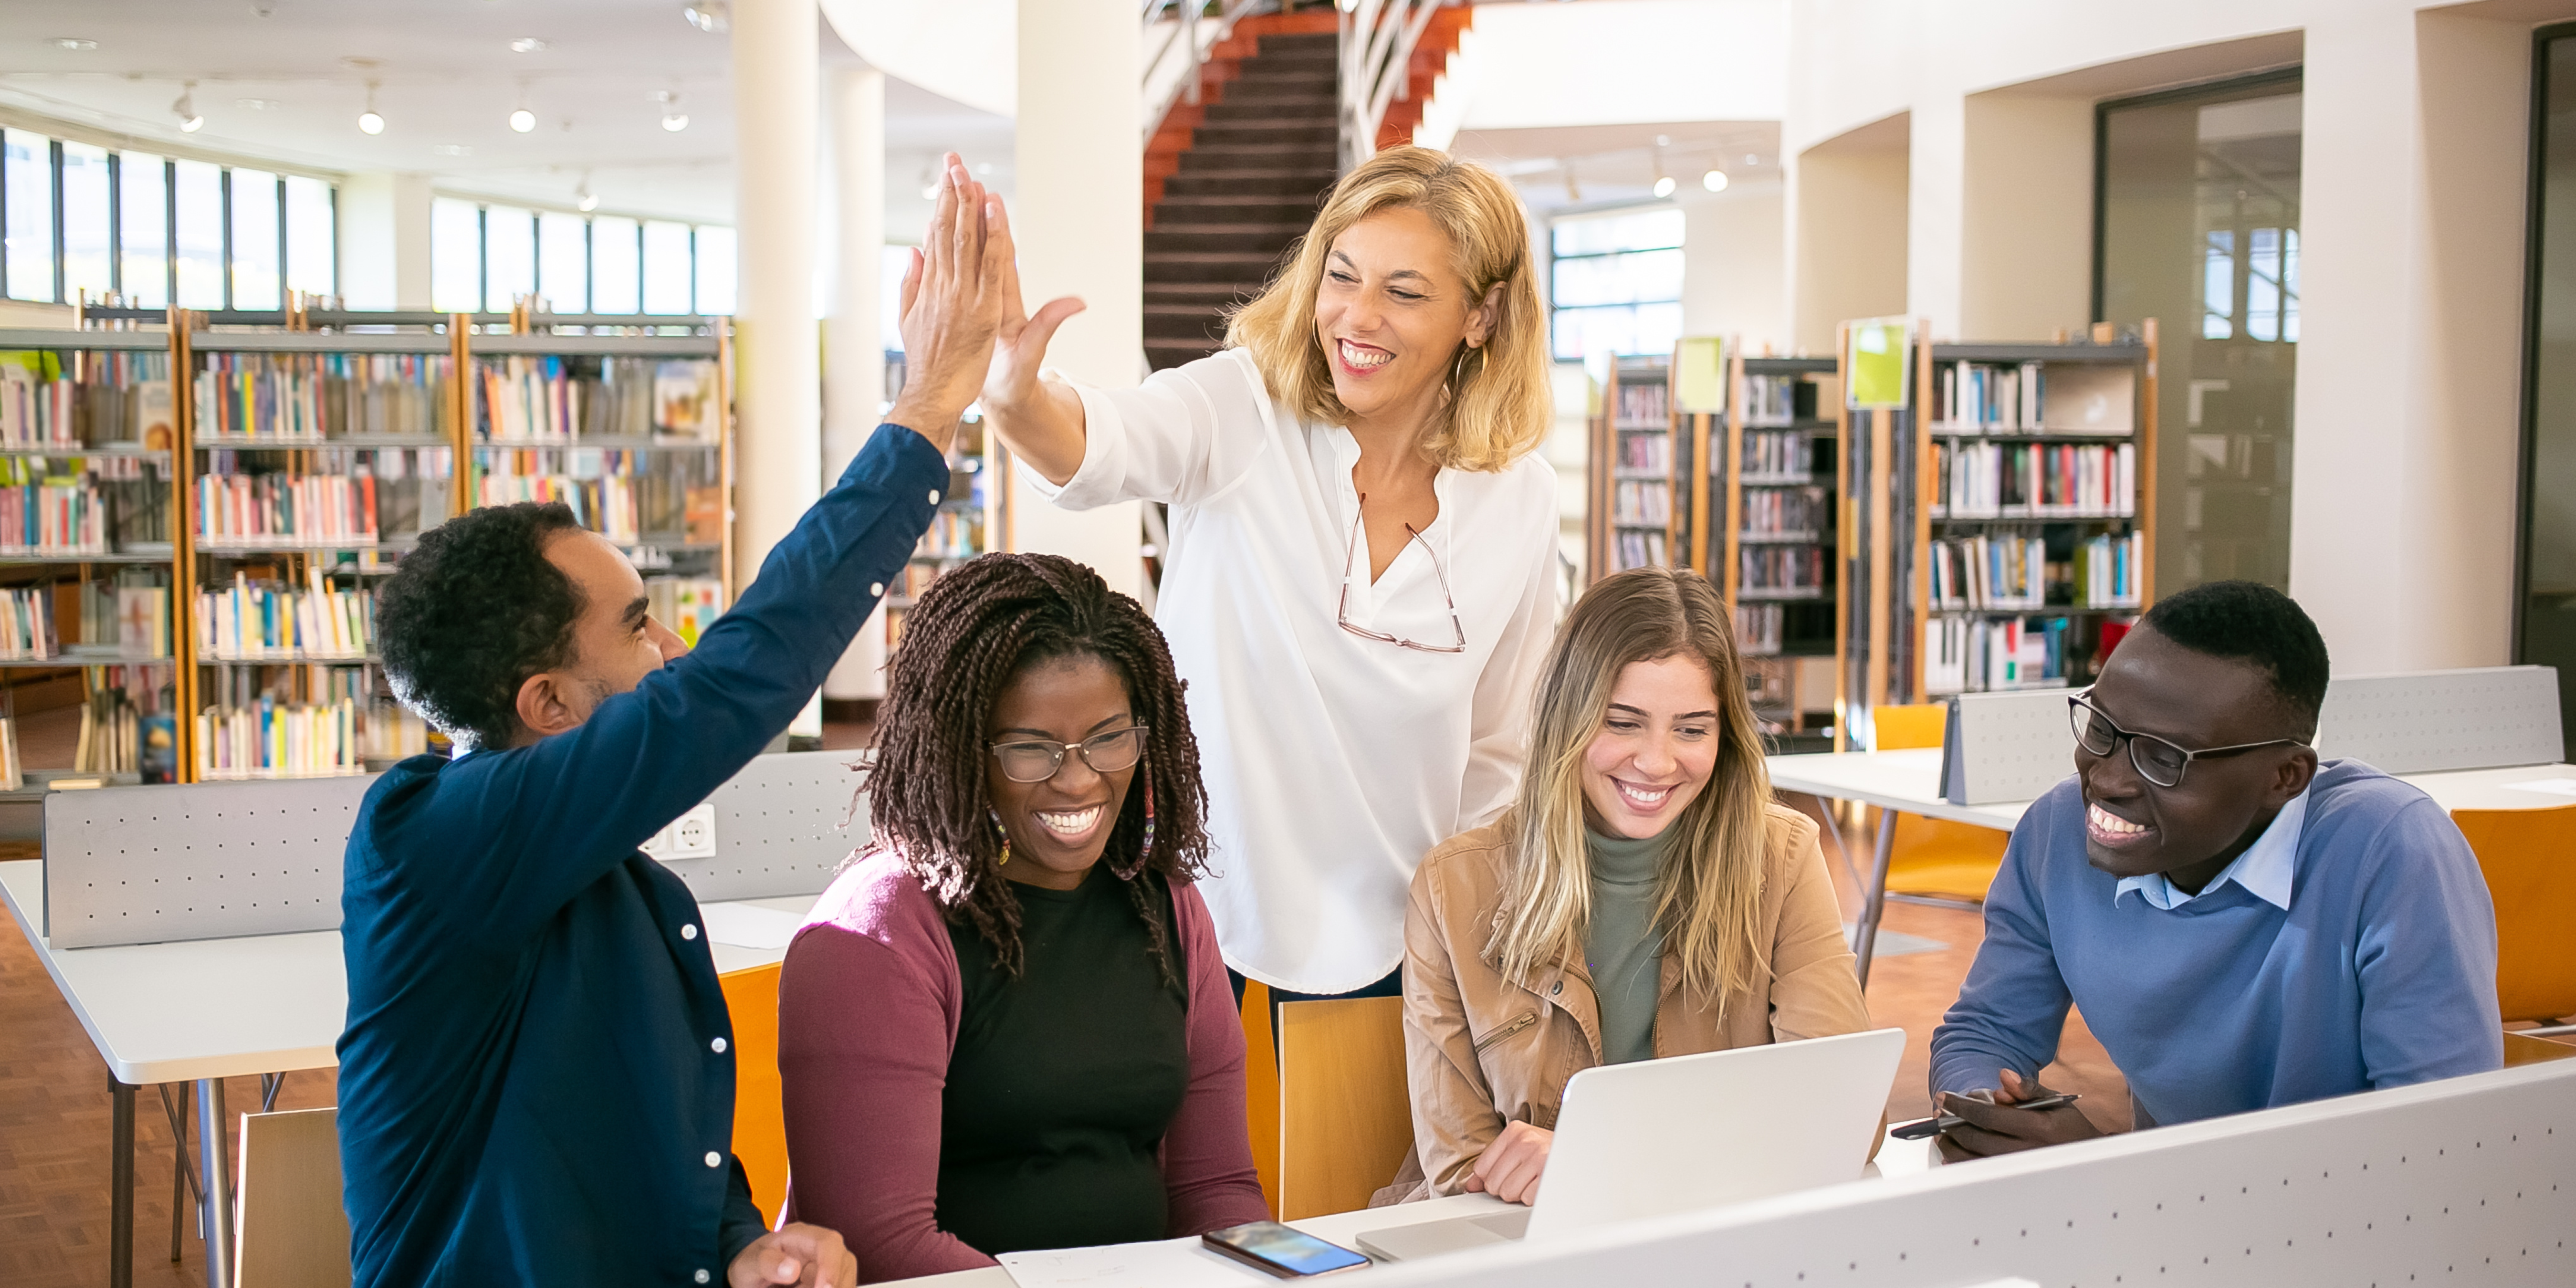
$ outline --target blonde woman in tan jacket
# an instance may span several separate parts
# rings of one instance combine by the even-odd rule
[[[1536,1197],[1568,1079],[1591,1066],[1855,1032],[1871,1027],[1812,820],[1774,803],[1724,601],[1701,577],[1685,571],[1643,567],[1608,577],[1585,593],[1554,637],[1536,696],[1527,766],[1514,806],[1493,825],[1460,834],[1430,851],[1413,877],[1405,926],[1404,1017],[1417,1156],[1380,1200],[1482,1191],[1521,1204]]]

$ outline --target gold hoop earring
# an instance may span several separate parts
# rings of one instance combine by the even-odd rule
[[[996,863],[997,868],[1006,867],[1011,858],[1010,840],[1007,831],[1003,826],[997,812],[988,809],[988,816],[1000,841],[999,857]]]

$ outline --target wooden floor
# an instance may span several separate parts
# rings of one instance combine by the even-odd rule
[[[0,930],[0,1283],[13,1288],[93,1288],[106,1282],[109,1212],[109,1089],[104,1065],[11,922]],[[1928,1113],[1925,1074],[1929,1034],[1955,995],[1980,939],[1980,917],[1971,911],[1901,905],[1889,908],[1886,929],[1944,943],[1944,949],[1877,959],[1869,997],[1876,1020],[1909,1030],[1908,1058],[1888,1103],[1892,1118],[1904,1119]],[[201,1251],[191,1222],[178,1264],[170,1263],[172,1137],[156,1094],[148,1087],[138,1098],[135,1283],[141,1288],[204,1284]],[[2043,1075],[2050,1086],[2082,1092],[2086,1111],[2105,1127],[2126,1129],[2128,1114],[2125,1086],[2081,1021],[2070,1023],[2059,1064]],[[282,1109],[334,1104],[336,1078],[329,1070],[289,1074],[277,1104]],[[227,1084],[230,1108],[256,1107],[258,1082],[245,1077]],[[1847,917],[1857,911],[1857,896],[1834,863]]]

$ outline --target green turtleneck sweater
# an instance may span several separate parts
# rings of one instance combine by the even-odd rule
[[[1605,837],[1586,828],[1586,848],[1591,877],[1592,910],[1586,945],[1588,965],[1599,1007],[1602,1056],[1608,1065],[1654,1058],[1653,1028],[1660,992],[1662,935],[1655,923],[1657,875],[1670,832],[1644,839]]]

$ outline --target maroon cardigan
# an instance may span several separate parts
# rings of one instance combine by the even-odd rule
[[[959,969],[946,923],[934,901],[893,853],[877,850],[843,873],[819,901],[787,950],[779,986],[779,1059],[791,1177],[784,1218],[836,1229],[856,1258],[863,1283],[995,1265],[993,1259],[937,1228],[934,1218],[943,1089],[962,1014]],[[1174,884],[1174,912],[1188,972],[1186,1044],[1190,1065],[1189,1087],[1161,1145],[1171,1236],[1179,1237],[1269,1217],[1251,1158],[1245,1112],[1245,1043],[1209,912],[1192,885]]]

